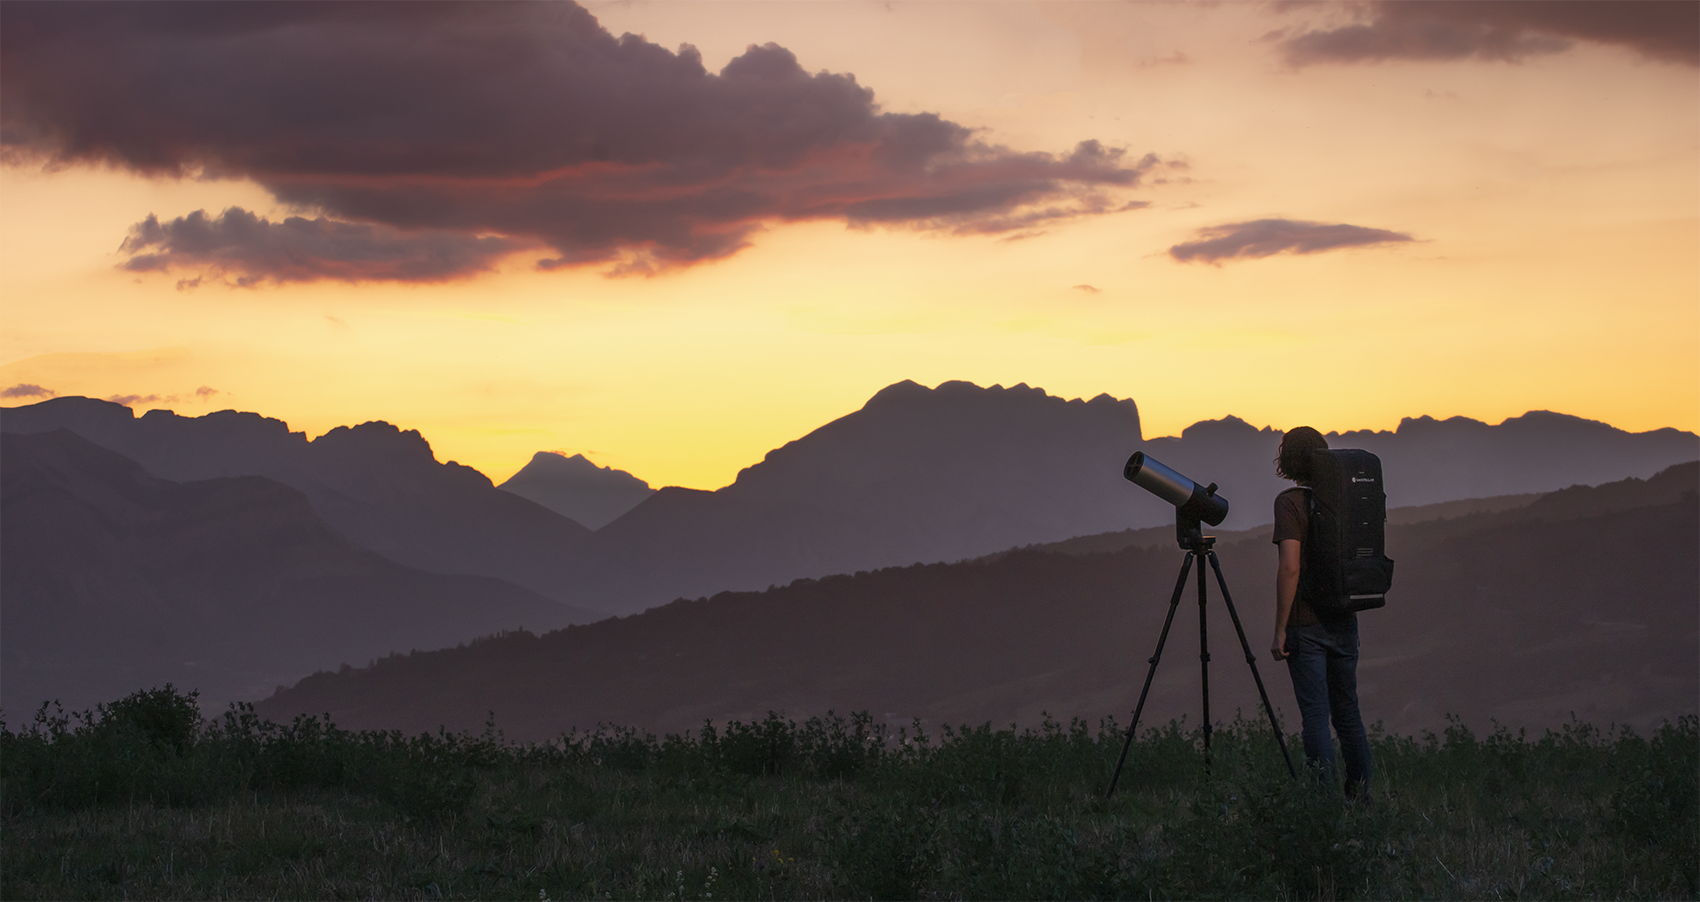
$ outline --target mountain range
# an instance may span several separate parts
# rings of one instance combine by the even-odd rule
[[[1234,504],[1223,526],[1233,530],[1271,521],[1270,500],[1286,485],[1272,471],[1281,433],[1231,417],[1194,424],[1177,437],[1144,440],[1135,403],[1102,395],[1088,401],[1064,400],[1025,385],[986,388],[950,381],[932,389],[904,381],[881,390],[864,407],[774,451],[715,493],[665,488],[598,532],[590,544],[597,552],[585,569],[586,602],[628,612],[672,598],[699,596],[723,589],[756,589],[801,578],[921,562],[954,561],[1020,545],[1173,522],[1173,507],[1123,480],[1121,467],[1134,449],[1143,451],[1199,480],[1218,483]],[[1631,434],[1594,421],[1534,411],[1494,427],[1469,419],[1404,419],[1397,431],[1329,434],[1334,447],[1363,447],[1382,456],[1390,506],[1414,506],[1486,495],[1539,492],[1648,474],[1670,464],[1700,458],[1700,437],[1673,429]]]
[[[257,704],[272,719],[326,711],[342,726],[409,730],[476,729],[491,712],[509,737],[539,741],[604,722],[674,733],[715,721],[865,710],[892,724],[1036,724],[1042,717],[1129,718],[1183,557],[1170,532],[1167,546],[1122,540],[1114,551],[1023,549],[954,564],[917,565],[798,581],[762,592],[728,592],[542,635],[519,631],[452,649],[392,656],[365,668],[315,675]],[[1399,565],[1387,607],[1359,615],[1363,646],[1358,680],[1366,717],[1393,732],[1441,731],[1453,714],[1476,728],[1555,728],[1571,720],[1648,727],[1695,711],[1700,680],[1694,654],[1700,643],[1700,495],[1700,464],[1690,462],[1642,479],[1569,489],[1472,511],[1431,507],[1432,518],[1390,524],[1387,546]],[[1285,668],[1268,657],[1274,558],[1266,530],[1220,533],[1216,550],[1261,673],[1291,738],[1298,725]],[[1156,675],[1144,723],[1199,717],[1197,605],[1189,585]],[[1213,715],[1260,717],[1256,690],[1215,582],[1208,605]]]
[[[1122,462],[1138,449],[1201,481],[1216,482],[1233,506],[1223,528],[1246,528],[1269,520],[1269,500],[1283,487],[1271,468],[1280,433],[1232,417],[1196,423],[1176,437],[1144,439],[1135,402],[1108,396],[1069,401],[1025,385],[986,388],[954,381],[931,388],[902,381],[878,392],[861,408],[775,450],[715,492],[669,487],[651,493],[636,477],[547,454],[499,489],[470,467],[436,461],[423,437],[382,422],[339,428],[311,442],[280,421],[231,410],[191,419],[156,409],[138,418],[122,406],[83,398],[60,398],[0,412],[0,431],[27,433],[66,428],[137,461],[158,477],[177,480],[263,474],[300,490],[323,519],[346,538],[402,564],[440,572],[494,576],[582,608],[625,614],[673,600],[911,563],[961,560],[1015,547],[1171,522],[1173,508],[1121,479]],[[1649,474],[1670,464],[1700,458],[1700,437],[1671,428],[1631,434],[1604,424],[1548,412],[1533,412],[1494,426],[1468,419],[1404,419],[1396,431],[1329,434],[1332,445],[1372,449],[1384,460],[1390,506],[1414,506],[1480,496],[1540,492]],[[557,512],[623,485],[625,501],[643,499],[594,532]],[[542,487],[552,483],[565,493],[551,501]],[[565,467],[576,468],[569,480],[548,475]],[[592,487],[572,500],[573,483]]]
[[[0,434],[0,583],[4,620],[0,636],[0,708],[30,710],[50,698],[78,710],[165,682],[199,690],[212,711],[230,701],[257,698],[309,671],[419,648],[441,648],[477,636],[525,626],[545,630],[598,618],[502,580],[481,576],[436,574],[404,566],[354,544],[323,522],[302,493],[267,477],[239,476],[176,483],[149,475],[139,464],[62,429],[33,435]]]
[[[63,397],[0,411],[0,432],[27,434],[67,429],[92,442],[132,459],[158,478],[180,482],[249,475],[269,477],[302,493],[319,517],[346,539],[401,564],[435,572],[494,576],[562,601],[575,576],[574,553],[591,535],[589,529],[527,499],[499,490],[480,471],[451,462],[439,463],[421,434],[378,421],[336,428],[311,441],[279,420],[245,412],[225,411],[187,418],[156,408],[137,418],[128,407],[88,398]]]

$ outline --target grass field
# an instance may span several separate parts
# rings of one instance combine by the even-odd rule
[[[1094,898],[1695,898],[1700,892],[1699,734],[1692,716],[1643,736],[1580,724],[1536,738],[1501,731],[1482,737],[1457,724],[1440,736],[1374,736],[1373,805],[1350,804],[1314,779],[1291,780],[1267,727],[1244,721],[1217,728],[1207,773],[1197,732],[1175,723],[1140,736],[1114,799],[1103,796],[1123,737],[1114,724],[886,731],[864,715],[730,724],[662,738],[611,727],[541,746],[508,745],[493,728],[478,736],[351,733],[310,717],[285,725],[262,722],[241,707],[203,724],[192,699],[166,687],[69,717],[44,709],[24,729],[0,731],[0,892],[7,898],[991,899]]]

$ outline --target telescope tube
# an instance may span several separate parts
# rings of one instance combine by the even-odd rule
[[[1175,506],[1180,517],[1217,525],[1226,517],[1229,507],[1227,499],[1215,494],[1216,485],[1201,486],[1189,478],[1141,452],[1135,452],[1124,467],[1124,477]]]

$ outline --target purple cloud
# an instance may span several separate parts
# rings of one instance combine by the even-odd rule
[[[1700,64],[1700,4],[1667,0],[1425,0],[1421,2],[1375,2],[1359,4],[1364,20],[1345,27],[1299,33],[1281,41],[1282,54],[1290,65],[1374,62],[1386,60],[1452,60],[1471,59],[1515,62],[1527,57],[1560,52],[1581,41],[1625,46],[1647,59],[1693,66]]]
[[[162,224],[154,215],[132,227],[120,250],[130,255],[123,268],[139,272],[198,267],[237,274],[236,284],[250,286],[265,281],[280,283],[318,280],[431,282],[446,280],[490,268],[495,259],[519,247],[513,240],[442,230],[405,231],[388,226],[291,217],[275,223],[236,206],[211,219],[201,210]],[[179,284],[179,289],[198,287],[200,277]]]
[[[27,398],[31,397],[50,398],[56,396],[56,392],[35,384],[24,383],[10,386],[0,391],[0,398]]]
[[[110,402],[127,406],[138,403],[153,403],[163,401],[169,402],[177,400],[174,396],[170,397],[162,397],[156,394],[142,395],[128,394],[126,395],[112,395],[105,399]]]
[[[1203,228],[1196,232],[1197,240],[1172,246],[1167,253],[1176,260],[1182,262],[1202,262],[1220,265],[1223,260],[1260,258],[1282,253],[1309,254],[1340,249],[1413,241],[1409,234],[1346,224],[1330,224],[1282,219],[1264,219]]]
[[[126,244],[132,269],[210,266],[254,280],[454,278],[486,268],[501,248],[547,247],[544,268],[600,265],[615,273],[648,273],[729,256],[771,224],[815,220],[971,234],[1019,231],[1043,222],[1119,211],[1111,195],[1137,186],[1161,162],[1085,141],[1065,154],[1019,153],[980,141],[970,129],[932,114],[885,114],[852,75],[805,71],[788,49],[755,45],[713,74],[689,44],[673,52],[634,36],[613,37],[584,9],[572,3],[101,3],[0,5],[0,139],[10,157],[114,165],[141,173],[250,178],[311,217],[271,223],[243,211],[139,224]]]

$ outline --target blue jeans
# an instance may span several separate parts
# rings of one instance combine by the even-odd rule
[[[1368,742],[1359,708],[1355,673],[1358,660],[1358,630],[1355,616],[1341,620],[1302,626],[1289,626],[1285,635],[1289,670],[1302,719],[1302,738],[1307,762],[1332,782],[1335,770],[1335,753],[1328,726],[1332,723],[1345,763],[1347,796],[1356,797],[1364,792],[1370,775],[1370,756]]]

